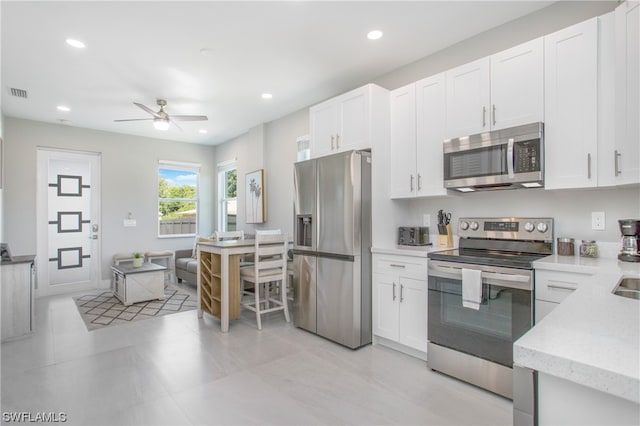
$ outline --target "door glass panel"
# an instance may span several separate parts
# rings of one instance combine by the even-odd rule
[[[451,179],[498,175],[507,174],[506,151],[506,145],[498,145],[494,146],[445,154],[445,170],[446,178]]]

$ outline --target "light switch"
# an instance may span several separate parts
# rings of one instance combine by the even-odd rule
[[[136,220],[134,219],[125,219],[124,222],[124,227],[135,227],[136,225]]]

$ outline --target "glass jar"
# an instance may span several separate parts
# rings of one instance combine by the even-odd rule
[[[583,240],[582,241],[580,248],[580,256],[585,257],[590,257],[594,258],[598,257],[598,248],[596,242],[597,241]]]
[[[557,254],[563,256],[575,256],[574,238],[569,238],[559,237],[557,240]]]

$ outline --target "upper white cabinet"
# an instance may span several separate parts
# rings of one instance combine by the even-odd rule
[[[452,138],[515,126],[543,120],[543,39],[539,38],[482,59],[458,67],[446,72],[446,121],[445,138]]]
[[[545,37],[545,189],[576,188],[593,187],[597,185],[597,119],[598,57],[597,53],[598,37],[598,18],[594,18],[564,29]]]
[[[640,183],[640,37],[640,2],[627,0],[615,9],[615,40],[616,46],[615,59],[616,129],[615,146],[614,150],[603,153],[614,166],[615,184]]]
[[[310,121],[311,139],[310,143],[311,157],[315,158],[330,154],[353,149],[364,149],[371,148],[376,126],[381,124],[376,118],[388,111],[388,91],[376,85],[369,84],[314,106],[310,108]]]
[[[397,89],[390,93],[391,127],[390,137],[391,149],[390,154],[391,168],[391,198],[404,198],[446,195],[442,179],[442,144],[444,139],[445,97],[445,74],[441,73]]]

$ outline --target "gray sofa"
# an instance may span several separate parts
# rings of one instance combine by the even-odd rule
[[[186,281],[195,286],[197,285],[197,259],[192,258],[193,248],[178,250],[175,253],[175,272],[178,282]]]

